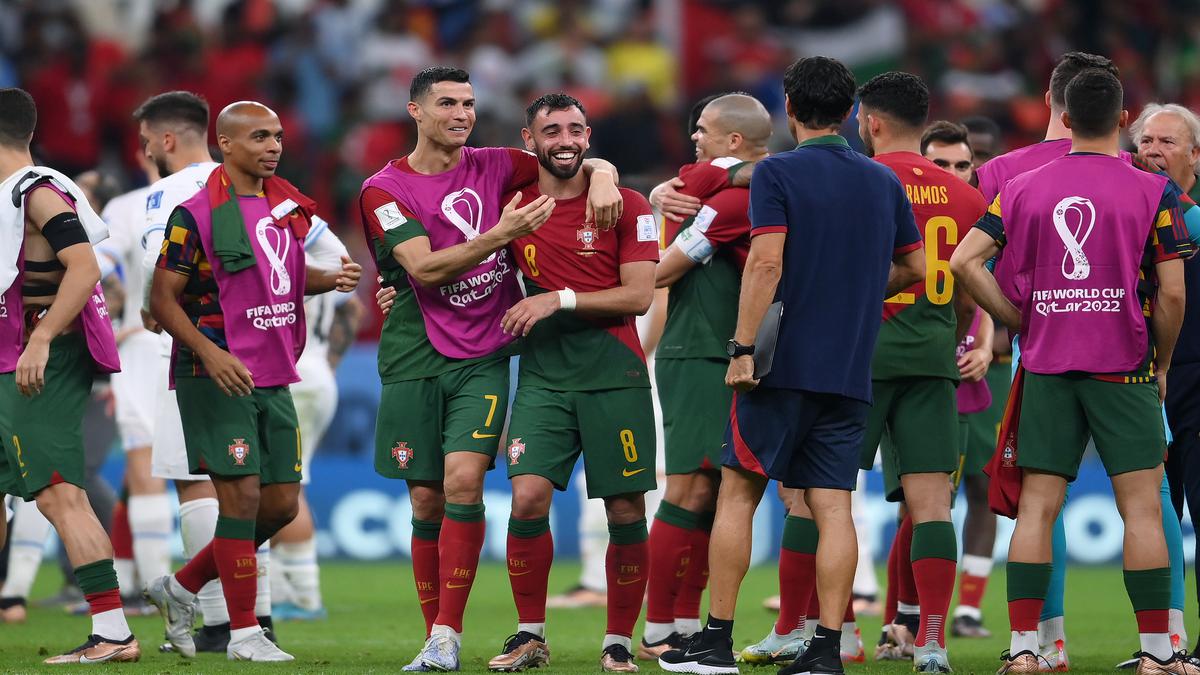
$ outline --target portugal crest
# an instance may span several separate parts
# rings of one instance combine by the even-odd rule
[[[1003,467],[1010,468],[1015,467],[1016,455],[1016,449],[1014,446],[1014,439],[1010,434],[1010,438],[1006,439],[1001,458],[1001,464]]]
[[[507,454],[510,460],[510,465],[517,465],[520,457],[525,451],[525,444],[522,443],[520,438],[513,438],[511,443],[507,451]]]
[[[577,230],[577,240],[584,246],[580,253],[584,255],[588,255],[595,250],[594,245],[599,233],[593,225],[586,223],[581,228]]]
[[[412,449],[408,447],[406,441],[398,441],[395,446],[391,451],[391,456],[397,461],[399,469],[407,469],[408,462],[414,457],[414,453]]]
[[[245,466],[245,461],[249,454],[250,448],[243,438],[235,438],[233,444],[228,446],[228,452],[233,458],[236,465],[241,466]]]

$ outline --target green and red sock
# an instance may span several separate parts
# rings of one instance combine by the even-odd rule
[[[461,634],[465,608],[476,574],[481,550],[484,543],[486,529],[484,504],[480,503],[466,505],[447,503],[439,543],[439,575],[440,581],[439,610],[434,623],[450,627]]]
[[[554,545],[548,516],[529,520],[509,519],[507,543],[507,560],[508,574],[520,624],[544,624],[546,620],[546,601],[549,575],[554,555]]]
[[[610,542],[606,554],[607,600],[607,622],[606,635],[631,637],[635,624],[640,613],[648,580],[648,566],[649,560],[647,524],[644,518],[633,523],[623,524],[609,524]]]
[[[438,601],[440,592],[438,543],[442,524],[441,521],[424,521],[414,517],[412,521],[411,554],[415,587],[426,627],[426,637],[430,634],[433,623],[438,613],[439,605]]]
[[[785,519],[778,567],[780,602],[780,612],[774,628],[776,635],[784,635],[804,627],[806,614],[811,614],[811,607],[816,601],[815,556],[819,538],[816,523],[811,519],[787,514]]]
[[[647,601],[646,621],[650,623],[673,624],[675,617],[675,607],[680,587],[690,565],[692,535],[698,524],[701,515],[663,500],[659,505],[648,538],[649,572],[649,589]]]
[[[945,623],[954,589],[957,563],[957,541],[953,523],[949,521],[929,521],[914,525],[911,549],[912,570],[917,588],[920,607],[920,625],[915,643],[918,648],[932,641],[936,641],[939,647],[945,647]]]

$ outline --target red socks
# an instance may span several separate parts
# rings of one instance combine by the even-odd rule
[[[692,537],[699,515],[663,500],[660,504],[649,534],[649,588],[646,621],[656,623],[672,623],[676,618],[675,607],[681,585],[690,567],[692,543]]]
[[[548,517],[529,520],[510,518],[507,542],[507,558],[508,572],[519,623],[545,623],[548,579],[553,560],[554,548]]]
[[[126,504],[122,501],[118,501],[115,506],[112,513],[111,530],[110,537],[114,559],[121,560],[133,560],[132,536]]]
[[[482,503],[467,505],[447,503],[439,541],[439,575],[441,589],[438,602],[439,608],[434,623],[447,626],[458,632],[462,632],[463,617],[468,597],[476,575],[480,553],[484,542],[485,532],[484,507]]]
[[[895,543],[897,557],[896,561],[897,571],[897,602],[912,605],[919,605],[920,601],[911,560],[913,535],[913,524],[911,516],[906,516],[900,525]]]
[[[810,553],[804,553],[782,548],[779,559],[779,574],[780,612],[773,631],[778,635],[785,635],[793,631],[804,627],[806,614],[812,615],[811,607],[816,605],[815,580],[815,556]]]
[[[676,619],[694,619],[699,620],[701,599],[708,582],[708,556],[712,513],[707,514],[708,528],[703,524],[691,532],[689,560],[686,571],[676,597],[674,613]]]
[[[953,592],[957,566],[957,537],[952,521],[927,521],[914,526],[911,547],[912,568],[920,601],[920,626],[915,643],[918,648],[935,640],[940,648],[945,646],[945,625]]]
[[[214,545],[211,541],[174,575],[177,582],[185,589],[193,594],[198,593],[204,584],[218,577],[218,570],[214,555]]]
[[[236,519],[218,516],[214,538],[210,546],[222,587],[230,619],[230,629],[236,629],[257,626],[258,622],[254,612],[257,588],[258,570],[254,537],[255,521]]]
[[[648,579],[649,548],[647,542],[648,536],[645,518],[634,523],[624,524],[609,524],[610,541],[606,558],[606,576],[608,585],[607,602],[608,617],[606,634],[631,637],[636,622],[640,613]]]
[[[981,607],[982,598],[985,593],[988,577],[981,577],[968,574],[964,572],[960,575],[959,594],[959,605],[968,607],[979,608]]]
[[[413,532],[411,540],[411,552],[413,572],[417,595],[426,627],[426,637],[430,634],[432,625],[438,613],[439,605],[439,562],[438,543],[441,527],[441,521],[423,521],[413,517],[412,522]]]

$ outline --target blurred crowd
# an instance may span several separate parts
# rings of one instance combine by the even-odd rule
[[[215,113],[232,100],[259,99],[279,112],[287,134],[281,173],[316,198],[349,245],[366,246],[357,232],[356,198],[363,178],[412,147],[413,132],[405,107],[410,76],[428,64],[462,65],[471,72],[480,114],[472,145],[516,145],[526,103],[541,92],[564,89],[585,103],[594,132],[593,153],[615,162],[627,185],[646,189],[687,161],[693,152],[684,127],[690,103],[709,93],[740,90],[760,98],[781,122],[775,145],[786,148],[780,73],[798,55],[825,54],[852,66],[860,80],[896,67],[923,75],[933,91],[932,118],[957,119],[982,114],[999,122],[1009,148],[1040,139],[1047,112],[1041,98],[1052,64],[1065,50],[1078,49],[1109,55],[1120,67],[1130,110],[1156,100],[1172,100],[1200,109],[1200,4],[1192,0],[5,0],[0,3],[0,86],[22,85],[35,96],[42,116],[34,147],[42,162],[71,174],[98,167],[124,189],[144,182],[136,161],[138,138],[130,114],[144,98],[164,90],[187,89],[204,95]]]

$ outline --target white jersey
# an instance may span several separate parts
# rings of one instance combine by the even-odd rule
[[[336,308],[350,299],[351,293],[331,292],[310,296],[304,301],[307,329],[306,346],[297,364],[297,368],[301,376],[315,368],[329,369],[328,356],[328,340]],[[311,227],[305,241],[306,264],[310,267],[331,270],[341,268],[341,256],[349,256],[346,247],[321,218],[314,216]]]
[[[168,218],[175,208],[195,195],[206,183],[209,176],[220,164],[214,162],[194,163],[179,171],[156,182],[150,186],[146,201],[141,240],[144,249],[142,265],[146,280],[151,279],[161,250]],[[170,356],[172,339],[164,330],[161,334],[163,354]],[[142,297],[144,309],[149,310],[149,283],[146,283],[146,291]]]
[[[143,187],[116,197],[108,202],[101,214],[109,229],[110,237],[94,247],[101,258],[102,276],[106,276],[111,270],[121,277],[126,299],[122,314],[119,318],[120,327],[141,326],[141,300],[144,296],[147,279],[143,265],[144,251],[141,239],[144,229],[145,213],[150,187]]]

